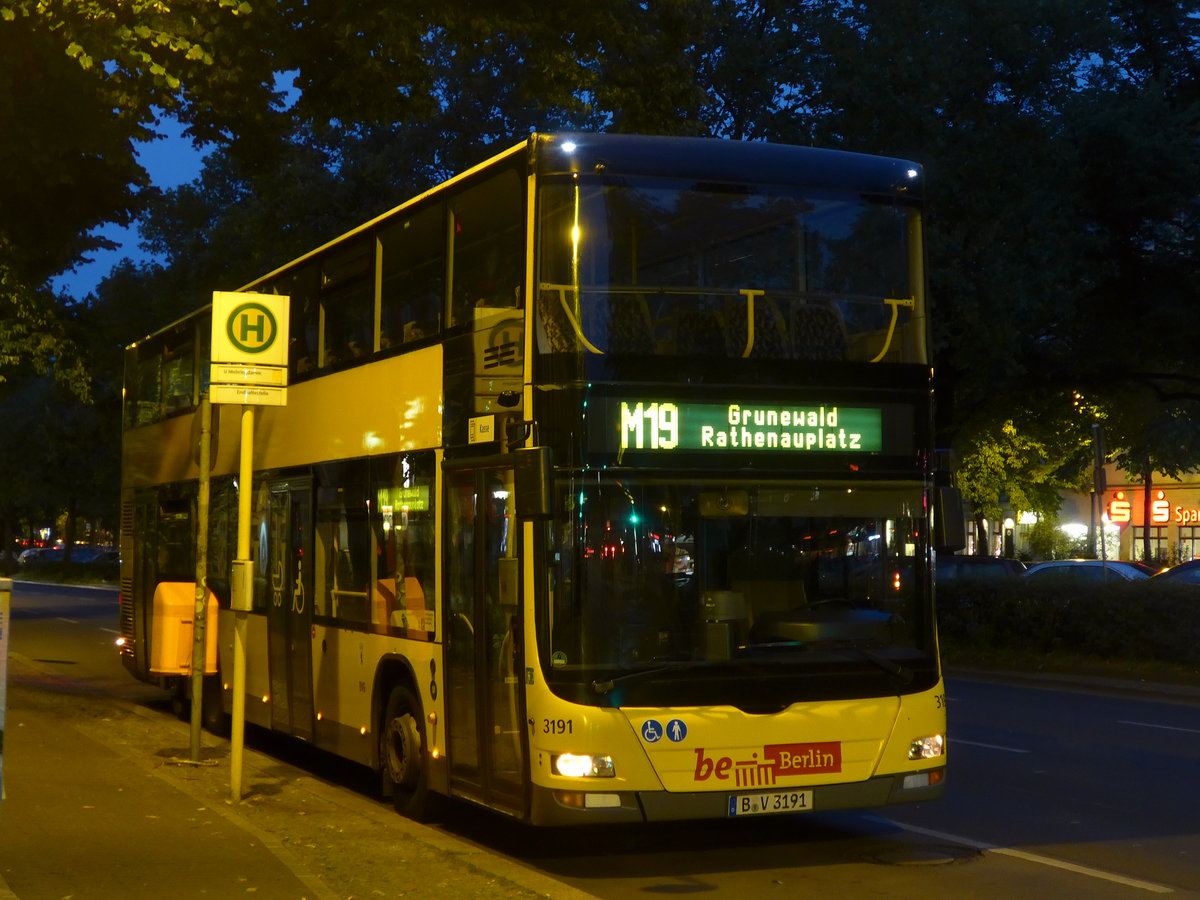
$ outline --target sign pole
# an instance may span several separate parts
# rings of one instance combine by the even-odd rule
[[[3,775],[3,742],[4,737],[7,683],[8,638],[11,607],[12,578],[0,578],[0,801],[5,798]]]
[[[231,745],[231,796],[235,803],[242,800],[242,772],[245,713],[246,651],[247,615],[252,606],[253,592],[253,563],[250,557],[250,529],[252,509],[252,472],[255,406],[242,406],[238,499],[237,557],[234,562],[233,599],[234,622]]]
[[[207,580],[211,453],[211,405],[207,394],[201,397],[199,413],[200,423],[199,471],[196,557],[195,600],[193,623],[193,642],[191,670],[190,760],[200,762],[203,686],[206,667],[208,592]]]
[[[1107,488],[1105,468],[1106,452],[1103,426],[1099,423],[1093,423],[1091,428],[1092,432],[1094,460],[1093,475],[1093,492],[1095,496],[1095,506],[1099,511],[1099,532],[1100,558],[1103,564],[1107,562],[1104,521],[1103,516],[1103,496]]]

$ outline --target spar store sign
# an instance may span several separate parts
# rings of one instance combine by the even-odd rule
[[[1173,506],[1167,501],[1164,491],[1160,490],[1154,493],[1150,506],[1150,524],[1161,525],[1172,523],[1179,525],[1200,525],[1200,508],[1177,505]],[[1110,523],[1116,524],[1127,524],[1132,522],[1132,511],[1135,503],[1129,499],[1125,491],[1117,491],[1106,507]],[[1136,503],[1140,509],[1141,503],[1140,498]]]

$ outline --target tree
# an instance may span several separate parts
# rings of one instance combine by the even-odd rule
[[[770,0],[714,0],[704,28],[693,40],[692,52],[698,84],[706,94],[697,113],[708,134],[739,140],[764,140],[803,144],[813,143],[818,121],[832,113],[825,99],[820,75],[830,67],[827,45],[829,20],[819,3]]]
[[[178,117],[197,139],[222,139],[252,149],[256,123],[267,123],[272,98],[269,56],[254,42],[250,6],[237,0],[182,0],[169,6],[159,0],[137,0],[117,5],[99,0],[58,4],[23,0],[0,0],[0,118],[7,136],[0,146],[0,340],[5,344],[0,377],[23,359],[44,365],[62,355],[61,334],[53,325],[58,301],[45,284],[107,243],[93,231],[103,223],[130,224],[146,194],[148,179],[136,156],[135,142],[153,139],[157,117],[166,111]]]
[[[1157,472],[1174,479],[1200,468],[1200,397],[1182,398],[1167,403],[1151,389],[1141,388],[1126,392],[1107,414],[1106,428],[1116,449],[1112,459],[1126,472],[1140,476],[1143,486],[1143,523],[1151,523],[1150,506],[1153,499],[1153,475]],[[1142,559],[1153,560],[1151,528],[1143,528]]]
[[[94,231],[102,223],[130,224],[153,193],[136,153],[136,142],[153,139],[160,115],[177,116],[196,140],[221,142],[249,163],[264,164],[257,148],[271,145],[261,137],[277,127],[270,54],[258,39],[273,28],[269,4],[256,11],[240,0],[132,0],[118,4],[97,0],[50,3],[33,0],[0,0],[0,118],[6,137],[0,144],[0,383],[0,402],[10,427],[3,490],[5,527],[25,514],[47,521],[47,508],[67,511],[68,532],[77,513],[94,516],[110,512],[115,489],[120,395],[120,355],[103,329],[88,327],[89,305],[85,300],[55,295],[48,282],[108,243]]]
[[[1082,489],[1090,473],[1086,466],[1089,436],[1067,418],[1027,408],[1013,411],[1023,426],[1018,428],[1015,418],[1004,421],[998,429],[987,419],[981,420],[975,428],[964,429],[961,461],[957,475],[957,484],[970,508],[977,531],[977,548],[980,555],[990,552],[982,520],[998,521],[1004,513],[1005,506],[1018,511],[1032,512],[1048,519],[1054,518],[1060,506],[1060,490]]]
[[[61,512],[66,514],[65,538],[69,547],[75,536],[75,522],[79,517],[115,525],[115,493],[119,447],[119,393],[114,403],[86,403],[55,379],[44,376],[27,376],[10,379],[0,396],[0,410],[8,429],[8,439],[0,443],[0,461],[6,476],[0,504],[4,549],[11,547],[14,531],[54,525]]]

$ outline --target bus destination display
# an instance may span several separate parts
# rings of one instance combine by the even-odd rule
[[[613,400],[608,403],[611,426],[609,434],[615,436],[617,450],[657,451],[680,450],[699,451],[732,449],[812,453],[819,452],[881,452],[883,448],[883,410],[878,407],[846,407],[835,405],[772,405],[729,403],[705,403],[635,400]]]

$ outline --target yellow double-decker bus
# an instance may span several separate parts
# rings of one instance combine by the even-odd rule
[[[252,611],[247,615],[245,718],[376,770],[400,812],[420,818],[438,796],[460,797],[534,824],[615,823],[866,807],[938,797],[945,773],[945,705],[934,618],[932,560],[938,541],[921,222],[922,170],[905,160],[759,143],[611,135],[539,134],[241,288],[291,298],[287,406],[261,406],[255,421],[251,505]],[[189,700],[191,680],[172,667],[180,642],[155,594],[196,581],[199,405],[209,386],[210,311],[202,310],[127,347],[123,443],[120,651],[130,671]],[[230,584],[238,523],[239,408],[215,407],[206,573],[215,601],[216,660],[201,697],[206,722],[218,727],[233,707]]]

